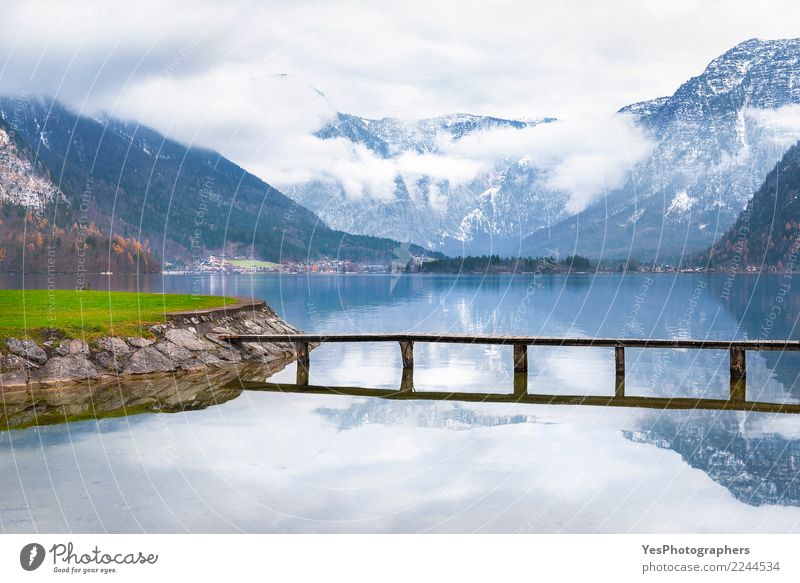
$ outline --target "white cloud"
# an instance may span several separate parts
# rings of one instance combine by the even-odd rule
[[[546,174],[547,186],[570,192],[570,210],[579,210],[605,190],[619,184],[626,171],[648,150],[648,142],[625,118],[602,116],[626,104],[670,93],[712,59],[744,39],[794,37],[800,6],[789,0],[766,0],[758,5],[746,0],[677,0],[668,5],[622,0],[605,4],[587,0],[542,3],[410,0],[397,8],[362,0],[303,3],[191,0],[126,2],[122,0],[10,1],[3,5],[4,34],[0,41],[0,93],[27,92],[50,95],[87,114],[108,113],[137,120],[183,142],[214,148],[275,185],[298,183],[314,177],[342,182],[350,196],[391,197],[394,176],[428,175],[461,184],[499,158],[527,157]],[[311,135],[334,114],[338,110],[373,118],[388,116],[415,119],[458,111],[512,118],[554,116],[566,121],[528,131],[495,130],[449,146],[440,154],[406,154],[388,162],[345,140],[320,140]],[[288,73],[292,82],[280,84],[274,73]],[[323,90],[330,102],[299,79]]]
[[[447,181],[458,184],[471,180],[480,172],[488,168],[488,161],[471,159],[432,153],[420,153],[410,151],[402,153],[396,160],[397,174],[413,179],[417,177],[427,176],[437,181]]]
[[[403,177],[407,185],[413,185],[420,177],[429,176],[435,184],[446,181],[452,186],[467,183],[502,160],[526,160],[543,172],[545,187],[570,193],[569,211],[576,213],[608,190],[620,186],[628,171],[651,151],[652,144],[629,116],[618,114],[582,116],[578,118],[521,129],[498,128],[472,133],[455,142],[448,134],[439,135],[439,152],[399,152],[387,160],[363,146],[342,138],[320,139],[313,134],[335,118],[337,108],[323,95],[303,80],[284,75],[256,75],[250,66],[223,64],[208,75],[192,75],[180,79],[158,75],[134,86],[116,103],[113,115],[129,119],[148,119],[155,128],[185,143],[216,149],[280,188],[316,180],[339,183],[350,198],[370,197],[390,201],[394,195],[395,177]],[[428,193],[440,209],[447,203],[436,187]]]
[[[122,0],[28,1],[12,0],[3,4],[4,35],[0,39],[0,91],[17,91],[22,88],[57,96],[74,105],[111,106],[118,96],[145,79],[164,71],[176,78],[215,71],[221,64],[246,64],[262,75],[282,72],[313,80],[342,110],[370,117],[417,118],[458,111],[513,117],[550,115],[566,119],[578,113],[613,110],[635,101],[672,93],[681,82],[700,72],[707,62],[742,40],[753,37],[776,38],[795,36],[800,7],[790,0],[765,0],[757,5],[747,0],[677,0],[668,4],[623,0],[601,3],[590,0],[525,3],[513,0],[449,2],[409,0],[400,8],[362,0],[342,0],[308,3],[190,0],[126,2]]]
[[[177,79],[169,77],[153,77],[127,92],[111,113],[125,119],[148,119],[153,127],[184,143],[216,149],[254,173],[279,186],[307,182],[313,179],[336,181],[343,185],[348,195],[353,197],[370,196],[384,200],[393,196],[394,163],[379,158],[365,147],[340,138],[324,140],[313,135],[335,117],[336,111],[324,96],[304,81],[285,75],[254,76],[249,67],[242,65],[224,65],[210,74]]]
[[[607,191],[621,186],[628,172],[651,152],[654,145],[642,129],[638,127],[630,116],[617,114],[602,116],[586,116],[522,129],[500,128],[472,134],[444,146],[445,150],[452,154],[474,160],[483,160],[485,164],[502,159],[524,159],[544,173],[545,187],[569,193],[568,212],[578,212]]]
[[[772,139],[776,144],[787,147],[797,142],[800,138],[800,105],[792,104],[774,110],[752,109],[747,111],[747,116],[758,125],[772,134]]]

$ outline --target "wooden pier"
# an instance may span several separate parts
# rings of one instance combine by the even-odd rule
[[[539,403],[686,409],[724,409],[800,413],[800,404],[770,403],[746,401],[746,351],[800,351],[800,341],[780,340],[743,340],[739,341],[664,339],[570,338],[529,336],[405,333],[384,334],[358,333],[347,334],[226,335],[219,338],[230,343],[254,342],[261,343],[295,343],[297,359],[297,380],[295,385],[275,383],[238,382],[244,389],[380,397],[384,398]],[[628,396],[625,392],[625,348],[725,350],[729,352],[730,393],[728,399],[666,398]],[[413,385],[414,347],[415,343],[440,343],[512,346],[514,382],[513,392],[508,394],[486,393],[416,392]],[[530,394],[527,389],[528,349],[536,346],[559,347],[614,348],[615,384],[613,396],[591,396]],[[326,387],[309,385],[310,347],[327,342],[350,342],[363,343],[398,342],[403,366],[402,382],[398,390],[374,389],[358,387]]]

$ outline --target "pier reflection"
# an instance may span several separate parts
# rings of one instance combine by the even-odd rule
[[[605,407],[625,407],[670,410],[721,410],[775,413],[800,414],[800,403],[749,401],[746,397],[746,378],[731,380],[730,399],[719,399],[684,397],[658,397],[625,395],[624,380],[617,379],[613,395],[576,395],[527,393],[528,376],[524,373],[515,373],[513,377],[513,391],[509,393],[415,390],[410,369],[403,372],[401,386],[397,389],[338,386],[334,387],[308,384],[306,375],[301,376],[304,382],[290,383],[275,383],[234,379],[230,384],[237,389],[256,391],[361,397],[374,397],[383,399],[475,402],[492,403],[514,403],[544,405],[579,405]]]

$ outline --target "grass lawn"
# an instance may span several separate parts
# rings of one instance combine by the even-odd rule
[[[234,303],[236,299],[219,296],[195,296],[183,294],[58,290],[0,290],[0,340],[10,337],[23,337],[38,338],[42,329],[56,328],[73,337],[90,339],[106,335],[129,336],[139,336],[146,332],[145,325],[164,322],[164,312],[213,307]]]
[[[240,259],[230,260],[230,263],[235,266],[241,268],[249,269],[260,268],[277,268],[280,264],[271,262],[258,260]]]

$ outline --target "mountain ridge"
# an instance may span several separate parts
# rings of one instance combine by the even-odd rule
[[[369,196],[351,197],[340,183],[317,179],[304,184],[283,186],[286,194],[316,212],[328,223],[341,230],[371,234],[383,233],[394,238],[413,241],[432,249],[458,255],[468,249],[499,248],[511,252],[518,246],[533,220],[536,227],[549,225],[554,219],[554,197],[542,198],[535,186],[539,172],[523,158],[488,169],[466,184],[452,184],[449,180],[423,175],[395,175],[393,197],[388,200]],[[314,134],[321,139],[343,138],[364,146],[383,160],[395,160],[404,154],[435,155],[441,152],[439,140],[444,136],[455,142],[469,135],[489,129],[522,129],[555,122],[555,118],[550,117],[516,120],[462,113],[410,121],[397,118],[370,119],[338,112],[332,121]],[[528,185],[523,205],[510,191],[520,188],[520,183]]]
[[[577,253],[598,259],[634,256],[640,259],[668,259],[704,250],[732,224],[750,196],[789,144],[778,143],[779,132],[759,121],[757,113],[800,103],[800,39],[763,40],[750,38],[717,56],[698,74],[681,84],[673,94],[631,104],[617,111],[632,117],[655,143],[653,154],[629,169],[621,187],[611,189],[579,213],[568,212],[569,193],[547,187],[547,170],[533,166],[525,156],[501,160],[461,187],[430,176],[397,176],[393,199],[379,200],[365,196],[351,200],[340,183],[314,179],[304,184],[286,186],[286,194],[312,209],[333,226],[355,232],[383,232],[453,254],[488,253],[542,255],[557,249],[564,256]],[[364,145],[381,159],[395,159],[402,154],[438,153],[435,136],[456,141],[489,127],[521,128],[559,121],[550,117],[532,122],[466,114],[453,114],[413,121],[386,118],[373,120],[339,112],[333,121],[315,134],[322,139],[342,138]],[[468,123],[455,131],[441,120],[465,119]]]
[[[670,96],[630,105],[619,111],[638,114],[638,123],[649,130],[658,143],[651,157],[632,171],[625,185],[578,214],[563,220],[549,233],[534,233],[525,242],[525,251],[532,252],[547,246],[597,257],[617,257],[632,254],[639,258],[672,258],[705,249],[733,223],[751,195],[789,145],[777,142],[775,129],[760,125],[753,112],[800,104],[800,39],[769,41],[752,39],[737,45],[712,61],[701,74],[686,81]]]
[[[371,119],[336,111],[320,91],[310,88],[325,99],[325,122],[313,133],[320,140],[343,140],[352,147],[350,164],[366,149],[376,162],[390,164],[396,174],[387,185],[390,196],[366,192],[356,197],[322,167],[311,181],[280,186],[283,193],[220,156],[224,196],[213,209],[226,217],[222,224],[205,225],[203,249],[243,250],[249,238],[251,251],[260,255],[280,247],[290,256],[339,253],[329,229],[416,243],[454,255],[496,253],[507,255],[581,254],[596,259],[615,259],[631,255],[640,260],[669,260],[706,249],[732,225],[751,196],[788,146],[780,128],[770,125],[785,107],[800,106],[800,39],[746,40],[713,59],[700,73],[681,84],[673,94],[624,106],[618,113],[631,117],[654,144],[653,153],[626,168],[621,187],[606,187],[596,202],[570,206],[571,193],[550,180],[552,169],[525,153],[528,142],[493,159],[457,159],[462,144],[480,148],[487,131],[507,132],[498,139],[515,138],[515,131],[534,132],[563,122],[552,117],[518,120],[462,113],[408,121],[390,117]],[[218,174],[216,155],[210,151],[185,147],[137,124],[80,118],[75,127],[96,123],[123,142],[110,150],[132,156],[157,179],[156,189],[170,194],[177,205],[177,240],[165,235],[170,210],[147,198],[141,177],[132,177],[120,160],[104,160],[117,170],[102,177],[104,215],[114,215],[123,231],[145,230],[152,247],[166,255],[187,253],[194,245],[187,222],[196,210],[203,181],[189,183],[168,161],[187,150],[194,174]],[[74,195],[86,178],[79,161],[51,156],[47,131],[36,124],[26,128],[25,140],[35,145],[48,166],[63,169],[56,182]],[[95,153],[99,141],[82,133],[82,143],[57,147],[79,158],[80,151]],[[354,254],[364,257],[390,244],[353,240]],[[461,178],[452,178],[446,166],[452,161],[477,165],[478,170],[455,168]],[[13,114],[6,99],[0,109],[7,119]],[[140,211],[126,202],[131,190]],[[282,213],[290,217],[286,225],[278,224]],[[158,222],[162,233],[158,233],[147,221]],[[63,177],[64,161],[73,170]],[[119,199],[124,208],[118,213],[114,205]],[[161,181],[164,166],[171,176]],[[270,212],[265,219],[262,211],[265,203]],[[465,180],[463,172],[478,172]],[[765,122],[764,112],[776,114]],[[256,250],[253,242],[264,241]]]
[[[75,207],[85,205],[87,218],[109,235],[135,236],[163,257],[198,258],[210,253],[244,254],[275,261],[312,259],[325,256],[360,261],[390,262],[401,243],[387,239],[348,234],[328,228],[314,213],[288,198],[273,187],[213,150],[185,146],[143,125],[106,117],[99,120],[76,114],[56,101],[48,99],[16,99],[0,98],[0,115],[32,152],[35,164],[48,168],[56,186]]]

